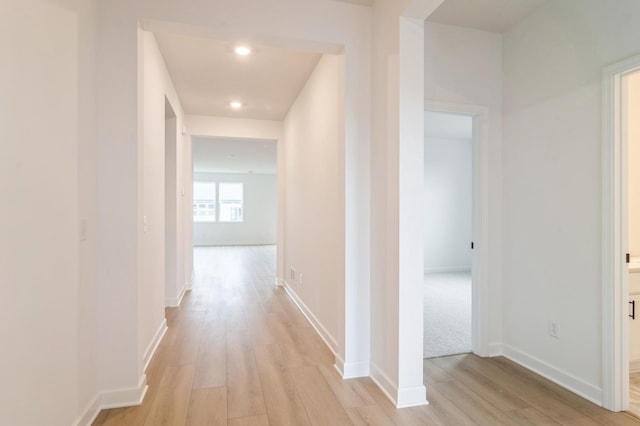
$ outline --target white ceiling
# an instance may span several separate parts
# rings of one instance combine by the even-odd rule
[[[321,54],[288,50],[280,48],[253,45],[251,54],[243,57],[235,54],[234,49],[237,45],[231,42],[169,33],[156,32],[155,36],[162,55],[186,114],[274,120],[282,120],[318,62]],[[232,110],[228,104],[233,100],[238,100],[244,104],[242,110]]]
[[[193,136],[192,140],[193,160],[193,173],[247,173],[251,172],[255,174],[276,174],[277,168],[277,157],[276,142],[271,140],[230,138],[218,138]]]
[[[506,31],[526,16],[531,13],[549,0],[445,0],[427,19],[426,21],[471,28],[497,33],[501,33]]]
[[[318,62],[320,54],[253,45],[251,55],[242,58],[234,53],[235,44],[231,42],[156,31],[155,36],[161,52],[186,114],[259,119],[282,120]],[[193,137],[194,172],[242,173],[246,172],[276,174],[276,141]],[[446,0],[427,20],[433,22],[472,28],[501,33],[549,0]],[[425,136],[455,138],[471,138],[470,117],[438,113],[427,113],[425,125]],[[240,100],[244,106],[240,111],[230,109],[229,102],[233,100]],[[372,4],[374,0],[342,0],[362,4]]]
[[[472,117],[468,115],[441,112],[425,111],[425,137],[435,138],[456,139],[472,139],[473,130],[472,121]]]

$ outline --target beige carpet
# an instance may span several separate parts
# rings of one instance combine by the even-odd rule
[[[471,352],[471,272],[454,272],[452,273],[436,273],[426,274],[424,280],[424,344],[423,357],[430,358]]]

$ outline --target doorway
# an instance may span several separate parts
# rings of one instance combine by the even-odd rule
[[[635,296],[640,295],[640,287],[636,294],[634,258],[640,257],[640,244],[635,243],[640,233],[640,224],[635,224],[636,208],[640,213],[640,206],[635,205],[640,194],[635,175],[637,167],[635,157],[640,155],[640,147],[635,147],[636,131],[631,116],[640,113],[631,110],[640,107],[640,95],[635,95],[640,86],[640,54],[610,66],[604,70],[603,165],[603,260],[602,264],[603,276],[602,308],[603,316],[603,406],[614,411],[630,410],[630,373],[638,363],[633,362],[637,354],[640,361],[640,328],[635,338],[636,318]]]
[[[630,311],[628,320],[629,370],[629,407],[628,411],[640,418],[640,315],[636,315],[636,307],[640,310],[640,166],[640,123],[632,118],[640,116],[640,71],[636,71],[623,77],[622,82],[622,133],[623,141],[626,145],[627,183],[627,189],[623,193],[627,193],[627,232],[628,237],[627,248],[628,258],[626,259],[628,267],[629,307]]]
[[[433,303],[424,302],[423,319],[424,323],[423,358],[463,352],[472,352],[480,356],[489,356],[488,333],[488,290],[486,286],[488,267],[488,192],[487,171],[489,131],[488,109],[482,106],[427,102],[425,113],[425,155],[449,155],[451,161],[448,172],[442,169],[443,163],[437,163],[435,158],[424,160],[425,179],[430,176],[433,186],[425,180],[425,209],[424,218],[426,287],[430,278],[441,278],[435,286],[444,297],[449,297],[451,309],[429,310]],[[443,344],[452,348],[436,352],[431,349],[435,338],[430,334],[434,328],[441,337],[445,335],[440,325],[446,316],[448,322],[460,330],[461,339],[444,338],[450,342]],[[448,213],[443,209],[428,212],[431,204],[441,203],[448,195],[452,198],[448,202],[450,211],[455,210],[456,219],[449,218],[449,224],[438,227],[437,216],[443,217]],[[439,134],[440,141],[433,146],[426,146],[427,136]],[[442,255],[444,245],[450,245],[448,256]],[[444,178],[449,179],[449,188],[442,184]],[[437,152],[449,148],[449,153]],[[442,233],[445,227],[452,231]],[[453,340],[461,342],[454,347]],[[459,171],[460,166],[464,168],[464,172]]]
[[[425,111],[424,180],[424,266],[424,349],[423,358],[432,358],[471,352],[472,250],[472,210],[473,116],[466,114]]]
[[[277,183],[277,144],[276,140],[226,137],[192,136],[193,150],[193,247],[218,246],[240,246],[277,245],[278,188]]]
[[[181,260],[184,250],[182,238],[183,232],[182,201],[179,195],[180,187],[180,179],[182,171],[179,166],[177,117],[175,111],[166,96],[165,98],[164,182],[165,232],[165,306],[170,307],[179,306],[186,290],[184,282],[184,261]]]

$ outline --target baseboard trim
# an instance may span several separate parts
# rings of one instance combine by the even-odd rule
[[[113,391],[102,392],[100,398],[100,409],[106,409],[117,408],[141,405],[148,389],[146,382],[146,374],[143,374],[140,379],[137,387],[133,388],[112,390]]]
[[[555,367],[508,345],[504,344],[502,346],[503,356],[516,363],[544,377],[561,386],[599,406],[602,406],[603,396],[602,388],[597,387],[578,378],[569,373]]]
[[[275,286],[278,287],[283,287],[284,285],[284,281],[281,279],[276,277],[275,282]]]
[[[426,398],[426,388],[423,384],[416,386],[411,386],[398,389],[398,401],[396,405],[397,409],[428,405],[428,402]]]
[[[312,312],[297,295],[289,283],[285,279],[284,284],[284,289],[289,296],[297,306],[331,351],[337,358],[337,351],[338,345],[335,339],[326,329],[320,321],[315,316]]]
[[[147,368],[153,357],[159,345],[166,333],[168,328],[166,318],[165,318],[160,325],[148,347],[145,352],[143,358],[144,371],[146,372]]]
[[[81,414],[78,418],[73,424],[73,426],[90,426],[95,420],[99,414],[101,410],[100,401],[100,396],[98,393],[87,405]]]
[[[391,402],[399,409],[425,405],[429,404],[426,397],[426,387],[423,385],[399,388],[375,363],[371,363],[371,377],[374,382]]]
[[[179,307],[186,292],[187,288],[188,287],[184,286],[179,290],[177,297],[171,298],[166,298],[165,301],[165,306],[168,307]]]
[[[457,266],[455,267],[439,267],[429,268],[425,267],[424,269],[424,273],[426,274],[431,273],[436,273],[459,272],[471,272],[471,267],[467,266]]]
[[[364,377],[369,377],[370,367],[368,360],[367,362],[345,363],[344,359],[340,356],[336,354],[334,367],[338,372],[343,379],[348,379]]]
[[[123,389],[101,393],[95,396],[93,400],[87,405],[82,413],[79,417],[73,424],[73,426],[91,426],[102,410],[107,409],[135,406],[141,405],[148,389],[146,382],[146,375],[143,375],[137,388]]]

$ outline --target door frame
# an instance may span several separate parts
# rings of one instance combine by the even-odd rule
[[[473,122],[472,157],[472,175],[473,179],[472,190],[472,239],[474,246],[472,253],[472,352],[482,357],[489,356],[488,331],[488,272],[489,268],[488,259],[488,159],[489,133],[489,109],[483,106],[440,102],[427,100],[424,107],[425,111],[467,115],[472,117]]]
[[[605,67],[603,74],[602,200],[602,310],[603,366],[602,403],[603,407],[615,411],[627,410],[629,402],[629,373],[628,308],[628,272],[625,260],[625,256],[628,250],[627,199],[627,145],[623,135],[623,78],[627,75],[640,70],[640,54]]]

